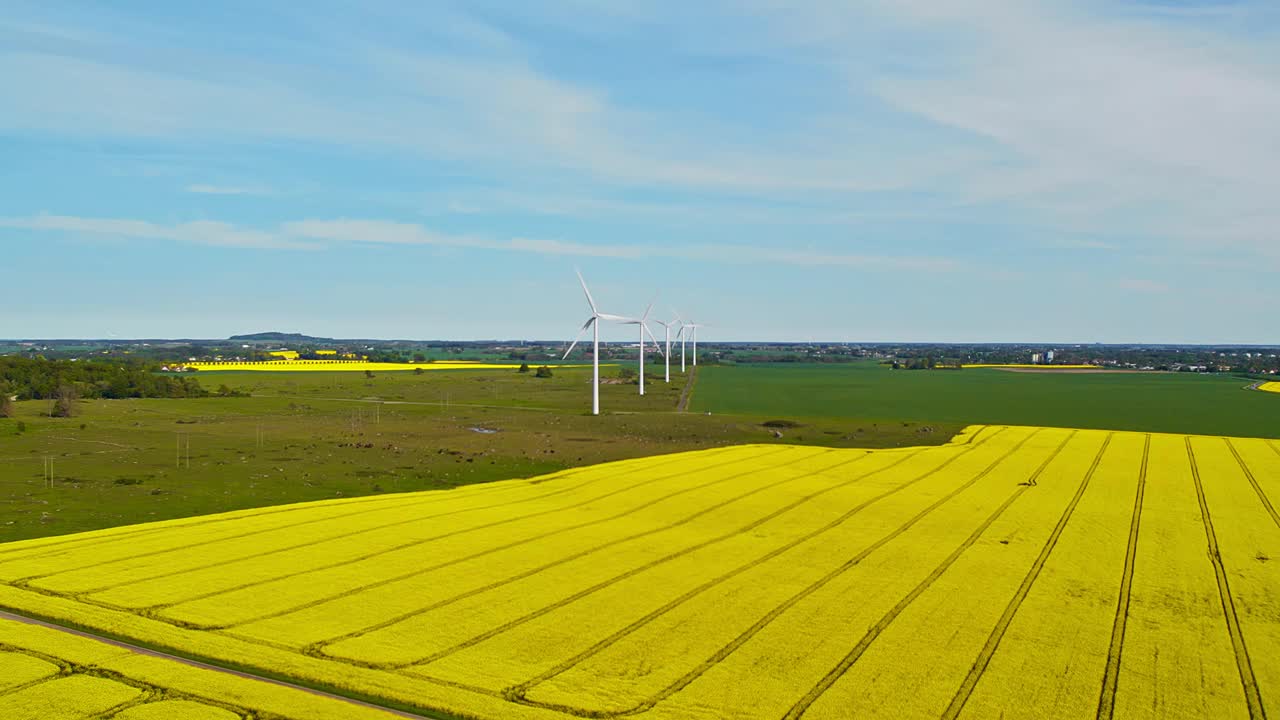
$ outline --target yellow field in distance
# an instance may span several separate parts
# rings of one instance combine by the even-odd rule
[[[5,720],[82,720],[88,718],[111,718],[115,720],[238,720],[251,717],[269,717],[284,720],[394,720],[395,715],[298,690],[191,666],[169,659],[139,653],[63,631],[0,619],[0,709]]]
[[[1280,393],[1280,382],[1273,381],[1271,382],[1265,382],[1260,385],[1258,389],[1267,392]]]
[[[353,360],[277,360],[273,361],[245,362],[224,361],[212,362],[193,362],[181,364],[178,367],[188,367],[203,371],[257,371],[280,372],[318,371],[410,371],[420,368],[425,371],[471,369],[518,369],[521,363],[491,363],[448,361],[440,361],[429,363],[396,363]],[[555,367],[577,367],[559,365]]]
[[[643,458],[446,491],[336,500],[243,511],[0,545],[0,608],[103,630],[201,657],[270,670],[322,686],[476,718],[563,719],[575,717],[716,720],[723,718],[1262,718],[1280,713],[1280,445],[1271,440],[982,425],[943,446],[869,451],[776,445],[753,445]]]

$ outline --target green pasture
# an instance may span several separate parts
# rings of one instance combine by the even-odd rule
[[[922,423],[1009,424],[1257,437],[1280,437],[1280,396],[1245,389],[1253,382],[1228,375],[1180,373],[1017,373],[994,369],[938,370],[892,370],[874,363],[846,364],[773,364],[702,366],[690,407],[696,411],[802,418],[852,417]]]

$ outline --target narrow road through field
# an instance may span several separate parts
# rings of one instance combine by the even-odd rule
[[[70,628],[54,623],[28,617],[8,611],[0,610],[0,619],[24,623],[58,631],[97,641],[139,654],[165,659],[193,667],[235,676],[246,679],[267,683],[366,708],[381,711],[390,715],[413,720],[435,720],[428,716],[414,714],[292,683],[243,671],[234,670],[211,664],[138,646],[122,641],[100,636],[93,633]]]
[[[677,412],[686,412],[696,378],[698,368],[694,366],[688,376],[679,401],[677,407]]]

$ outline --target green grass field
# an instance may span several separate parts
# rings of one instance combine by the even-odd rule
[[[915,371],[891,370],[875,363],[818,365],[770,364],[702,367],[691,403],[692,410],[811,418],[852,417],[912,422],[1007,424],[1280,438],[1280,397],[1245,389],[1252,382],[1229,376],[1180,373],[1101,373],[1085,374],[1017,373],[993,369]]]
[[[684,378],[667,385],[651,377],[646,397],[639,398],[635,384],[607,384],[601,388],[603,416],[589,417],[590,369],[557,368],[549,380],[509,371],[408,372],[380,373],[371,380],[358,373],[328,372],[274,373],[198,373],[203,385],[213,390],[222,384],[254,394],[250,397],[187,399],[107,400],[79,402],[77,418],[47,418],[48,402],[18,402],[19,418],[0,420],[0,542],[141,522],[309,500],[431,489],[541,474],[562,468],[675,451],[752,442],[778,442],[840,446],[883,447],[945,443],[961,425],[867,424],[855,419],[831,418],[779,437],[760,424],[770,416],[725,416],[674,412]],[[46,457],[54,463],[52,488],[43,479]],[[601,368],[605,379],[617,375],[617,368]],[[185,450],[190,441],[189,468]]]

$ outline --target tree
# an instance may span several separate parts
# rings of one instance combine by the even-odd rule
[[[79,399],[79,394],[75,387],[70,385],[62,385],[58,389],[54,406],[50,416],[57,417],[68,418],[74,416],[77,409],[75,403]]]
[[[421,363],[426,362],[426,356],[422,353],[415,353],[413,356],[413,362],[417,363]]]
[[[638,378],[638,371],[626,365],[619,367],[618,377],[623,380],[633,380]]]
[[[12,418],[16,416],[16,408],[11,396],[7,391],[0,390],[0,418]]]
[[[522,363],[517,371],[520,373],[528,373],[530,369],[527,363]]]
[[[538,368],[535,373],[535,376],[539,378],[550,378],[554,376],[550,367],[543,365]]]

